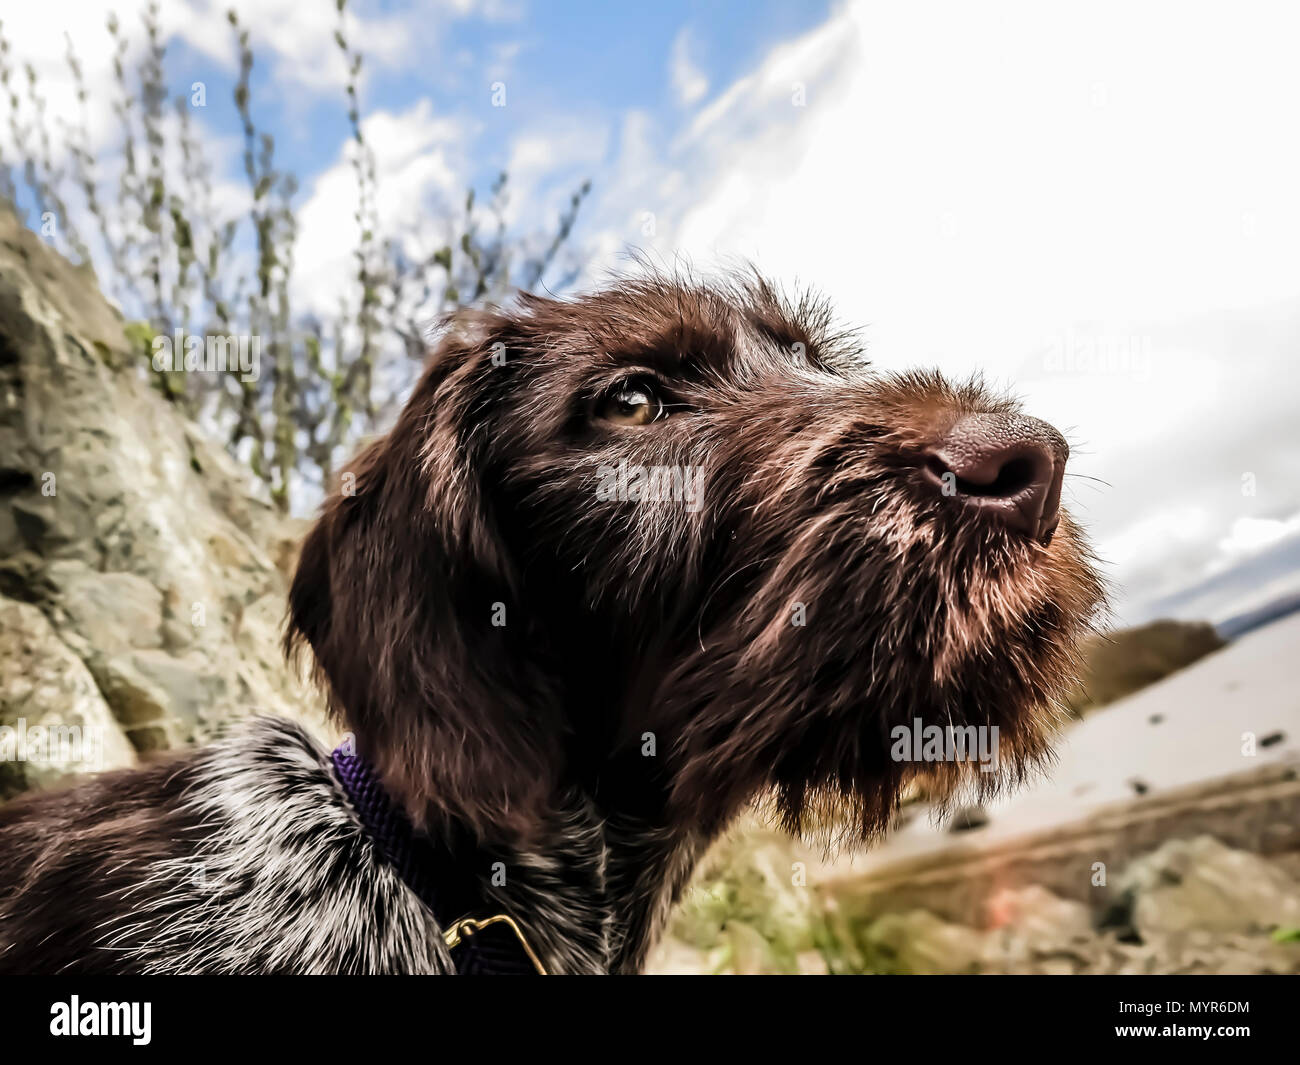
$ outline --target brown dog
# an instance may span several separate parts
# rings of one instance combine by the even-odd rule
[[[568,302],[525,296],[515,310],[463,316],[453,323],[393,429],[359,456],[305,543],[291,595],[288,647],[310,646],[336,715],[418,836],[450,849],[476,885],[484,908],[513,915],[550,971],[636,970],[701,850],[754,798],[768,794],[792,831],[833,820],[865,838],[886,828],[904,783],[921,769],[943,789],[992,790],[1047,754],[1055,705],[1103,596],[1080,531],[1058,507],[1068,447],[1055,430],[973,384],[954,388],[934,374],[874,375],[816,301],[789,304],[758,279],[710,287],[651,276]],[[374,841],[320,749],[292,725],[265,723],[181,762],[0,809],[0,970],[451,971],[444,926]],[[916,725],[993,737],[999,772],[984,772],[960,745],[938,761],[900,755],[895,736]],[[213,881],[200,891],[184,877],[199,862]],[[340,893],[368,915],[342,917]]]

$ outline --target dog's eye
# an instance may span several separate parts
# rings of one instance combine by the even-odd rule
[[[619,425],[636,426],[646,425],[667,416],[666,406],[653,384],[640,380],[623,382],[611,389],[599,402],[596,409],[597,416],[605,420]]]

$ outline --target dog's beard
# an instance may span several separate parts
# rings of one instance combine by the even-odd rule
[[[1078,530],[1066,517],[1051,547],[1034,544],[993,525],[961,519],[938,500],[913,499],[906,481],[892,472],[858,483],[859,492],[828,501],[825,491],[782,545],[749,531],[737,538],[753,553],[730,560],[730,572],[751,574],[716,596],[727,604],[709,621],[696,652],[665,684],[660,721],[672,740],[674,792],[683,809],[729,817],[754,796],[790,830],[825,838],[871,839],[887,828],[907,781],[922,775],[939,806],[961,800],[986,800],[1006,785],[1020,782],[1050,757],[1052,736],[1064,716],[1056,704],[1077,674],[1079,641],[1091,629],[1104,594]],[[975,750],[929,759],[916,750],[898,758],[898,729],[954,731],[979,737]]]

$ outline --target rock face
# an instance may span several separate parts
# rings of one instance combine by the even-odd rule
[[[845,887],[824,883],[816,857],[800,845],[750,824],[710,853],[650,961],[650,972],[956,974],[1158,974],[1300,973],[1300,884],[1283,862],[1229,847],[1209,836],[1172,840],[1132,860],[1115,878],[1123,906],[1106,908],[1100,897],[1095,907],[1061,897],[1037,883],[1006,886],[988,896],[976,925],[949,920],[919,906],[874,915]]]
[[[274,562],[292,531],[254,490],[253,479],[143,379],[144,355],[127,340],[120,317],[101,296],[91,275],[65,262],[7,212],[0,211],[0,598],[0,727],[80,721],[104,734],[99,769],[130,765],[136,754],[206,739],[228,719],[256,711],[286,713],[318,725],[317,699],[284,667],[278,648],[286,581]],[[41,766],[31,762],[0,769],[9,789],[47,782],[84,767],[57,761]],[[0,731],[0,760],[8,736]]]
[[[40,610],[29,604],[0,598],[0,699],[6,731],[0,734],[0,798],[58,781],[69,775],[131,765],[136,761],[135,752],[83,662],[72,653]]]
[[[1169,841],[1152,853],[1134,861],[1119,880],[1119,888],[1132,903],[1131,925],[1144,939],[1185,934],[1194,931],[1257,933],[1280,927],[1300,927],[1300,886],[1285,872],[1258,855],[1229,848],[1210,836]]]

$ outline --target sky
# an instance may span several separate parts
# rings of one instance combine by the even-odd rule
[[[1116,589],[1115,621],[1130,625],[1163,614],[1220,619],[1300,586],[1300,193],[1300,8],[1288,3],[828,3],[748,2],[624,4],[470,0],[352,0],[347,31],[367,59],[360,97],[378,166],[380,228],[399,234],[417,218],[438,218],[503,168],[512,174],[511,225],[544,229],[583,179],[593,184],[574,234],[585,286],[627,267],[631,251],[707,274],[748,258],[777,280],[820,288],[883,370],[932,365],[957,378],[979,372],[1065,432],[1074,450],[1065,503],[1089,528]],[[346,285],[357,234],[334,0],[234,0],[258,56],[252,87],[283,162],[300,174],[297,301],[329,311]],[[237,66],[224,2],[161,0],[173,92],[203,81],[211,96],[195,120],[215,169],[217,201],[236,211],[246,202],[229,88]],[[36,65],[57,115],[73,106],[63,59],[65,29],[88,69],[91,140],[112,143],[110,54],[101,1],[49,0],[0,12],[16,58]],[[133,28],[145,0],[118,0],[117,14]]]

